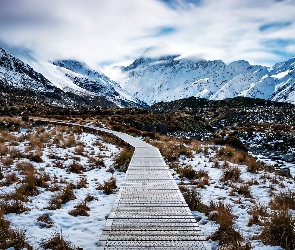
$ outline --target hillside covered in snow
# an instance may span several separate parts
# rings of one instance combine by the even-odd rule
[[[115,82],[111,80],[102,73],[94,70],[85,64],[74,60],[63,60],[52,62],[37,60],[24,53],[14,50],[13,54],[6,50],[0,47],[0,86],[2,92],[24,94],[35,97],[40,100],[40,98],[47,103],[63,106],[73,107],[74,106],[117,106],[121,107],[132,106],[145,106],[145,104],[129,95]]]
[[[243,60],[237,61],[227,64],[220,60],[209,61],[201,59],[190,59],[182,57],[179,55],[163,55],[158,57],[152,52],[158,48],[149,48],[140,57],[127,67],[121,67],[121,72],[124,77],[120,82],[121,86],[136,97],[150,105],[162,101],[171,101],[179,99],[186,98],[191,96],[213,100],[217,100],[239,96],[267,99],[285,102],[295,102],[295,88],[294,84],[295,80],[295,57],[285,62],[275,64],[272,68],[259,65],[250,65],[249,62]]]

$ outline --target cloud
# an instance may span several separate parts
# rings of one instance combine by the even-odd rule
[[[274,0],[257,1],[247,0],[161,0],[82,0],[41,0],[10,0],[0,2],[0,41],[13,46],[20,46],[32,51],[36,56],[49,60],[64,58],[70,58],[83,61],[94,67],[100,66],[107,68],[111,65],[134,60],[141,55],[145,49],[154,45],[166,43],[173,54],[193,55],[210,60],[221,59],[228,63],[233,60],[242,59],[248,60],[254,64],[262,62],[270,66],[278,60],[284,60],[294,55],[295,33],[295,4],[293,0],[278,1]],[[280,39],[289,42],[283,46],[279,43],[273,42]]]

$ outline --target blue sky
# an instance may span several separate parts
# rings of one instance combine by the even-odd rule
[[[295,0],[266,0],[260,1],[244,0],[121,0],[3,0],[0,3],[0,43],[23,48],[32,53],[35,57],[50,60],[65,58],[71,58],[83,61],[93,67],[97,67],[106,72],[114,65],[125,65],[130,63],[138,57],[148,47],[160,45],[158,53],[167,53],[180,54],[184,57],[201,58],[209,60],[220,59],[227,63],[237,60],[247,60],[252,64],[259,64],[271,66],[275,63],[292,58],[295,54]]]

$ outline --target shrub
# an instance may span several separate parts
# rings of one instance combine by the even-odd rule
[[[280,209],[295,209],[295,192],[291,192],[291,190],[287,191],[289,192],[280,192],[280,194],[276,195],[275,196],[269,203],[270,208],[274,210],[275,209],[279,210]]]
[[[240,139],[234,136],[229,136],[225,139],[225,143],[237,149],[239,149],[246,152],[248,151],[248,148],[242,143]]]
[[[220,246],[225,246],[238,245],[240,241],[244,240],[243,239],[239,232],[235,231],[233,227],[234,222],[233,221],[232,207],[228,205],[224,205],[223,203],[219,203],[218,205],[211,203],[211,209],[215,207],[217,213],[215,217],[216,222],[219,224],[219,227],[216,232],[215,232],[210,236],[207,238],[215,241],[219,241]]]
[[[225,168],[223,171],[223,175],[221,179],[221,181],[225,182],[226,181],[239,181],[240,179],[241,172],[239,168],[237,167],[228,167],[230,168]]]
[[[114,162],[114,168],[120,171],[121,172],[126,172],[128,168],[130,162],[133,155],[133,151],[128,148],[124,148],[122,152],[120,152],[120,154],[115,157]]]
[[[183,186],[179,186],[180,191],[181,191],[184,198],[190,209],[190,210],[195,211],[204,212],[206,209],[207,208],[206,205],[203,204],[201,200],[201,196],[200,193],[195,190],[191,190]]]
[[[82,174],[85,169],[82,165],[79,164],[74,161],[71,165],[70,164],[66,171],[69,172],[77,174]]]
[[[244,185],[240,185],[237,191],[239,195],[243,195],[243,196],[248,198],[252,198],[251,193],[249,189],[249,185],[245,184]]]
[[[264,227],[260,236],[261,239],[264,244],[276,246],[280,246],[285,249],[289,250],[293,250],[295,247],[295,220],[289,212],[284,210],[280,210],[280,211],[274,213],[273,215],[267,223],[266,221],[265,227]]]
[[[61,205],[64,204],[69,201],[72,200],[76,199],[76,197],[73,191],[73,185],[70,184],[66,186],[64,190],[63,190],[57,194],[53,196],[49,202],[49,207],[47,208],[53,210],[61,208]]]
[[[193,168],[193,167],[189,165],[190,166],[186,166],[183,168],[181,176],[185,176],[184,177],[190,180],[195,179],[197,177],[197,173]]]
[[[76,217],[77,216],[89,216],[89,213],[86,211],[90,211],[90,209],[87,205],[86,201],[84,201],[80,203],[73,208],[76,208],[72,210],[68,213],[71,215]]]
[[[77,248],[74,246],[72,246],[70,242],[64,239],[64,238],[62,235],[62,233],[56,232],[48,239],[43,239],[41,244],[39,245],[45,249],[58,250],[62,249],[63,250],[79,250],[79,248]]]
[[[114,190],[117,188],[116,183],[116,179],[113,177],[112,176],[109,180],[105,181],[104,182],[103,184],[99,184],[99,187],[98,185],[97,190],[103,190],[103,192],[107,195],[114,193]]]
[[[54,223],[51,219],[49,214],[46,213],[41,215],[37,218],[37,222],[38,221],[41,228],[51,228]]]

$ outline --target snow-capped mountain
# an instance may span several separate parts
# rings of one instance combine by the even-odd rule
[[[64,106],[98,105],[99,106],[118,106],[122,107],[129,106],[146,106],[146,104],[134,98],[122,89],[119,84],[111,80],[102,73],[91,69],[86,64],[71,60],[64,60],[52,62],[48,62],[35,59],[25,53],[21,53],[15,49],[14,53],[23,60],[21,60],[14,56],[6,50],[0,47],[0,77],[1,89],[3,90],[8,88],[12,90],[20,90],[32,93],[38,97],[41,95],[45,96],[45,99],[51,97],[46,102]],[[51,100],[52,98],[57,100]]]
[[[34,96],[38,94],[39,98],[46,99],[50,102],[59,105],[61,105],[67,102],[69,103],[73,101],[67,94],[59,89],[52,85],[50,81],[41,74],[37,72],[27,64],[13,56],[7,51],[0,47],[0,88],[2,92],[12,92],[16,91],[24,93]]]
[[[258,65],[250,65],[249,62],[241,60],[226,64],[220,60],[209,61],[205,60],[196,60],[183,58],[178,55],[172,55],[156,57],[150,57],[152,49],[148,49],[137,59],[130,65],[126,67],[121,67],[121,71],[126,76],[124,80],[120,81],[121,86],[136,97],[142,100],[150,105],[160,101],[171,101],[192,96],[205,98],[215,100],[240,96],[291,102],[295,103],[295,88],[294,84],[295,80],[295,58],[283,63],[278,63],[271,68]]]
[[[109,101],[114,103],[119,106],[124,107],[132,105],[135,106],[146,106],[146,104],[134,98],[121,88],[119,84],[109,78],[101,72],[91,69],[84,63],[79,62],[75,60],[60,60],[51,63],[56,66],[56,69],[63,73],[75,86],[93,95],[103,96]]]

